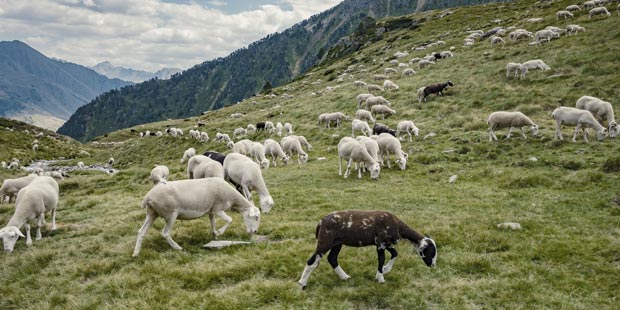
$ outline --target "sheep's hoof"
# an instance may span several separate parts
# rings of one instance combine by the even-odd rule
[[[302,290],[304,290],[307,286],[308,285],[302,284],[302,283],[298,281],[297,283],[299,284]]]

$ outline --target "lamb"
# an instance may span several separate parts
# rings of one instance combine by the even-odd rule
[[[544,39],[548,42],[550,42],[552,38],[556,37],[559,38],[560,34],[550,30],[542,29],[544,30],[536,31],[535,36],[536,44],[541,44]]]
[[[366,93],[362,94],[360,94],[356,96],[357,103],[358,109],[361,107],[361,103],[366,101],[368,98],[373,97],[374,97],[374,95]]]
[[[578,108],[564,107],[558,107],[552,113],[552,118],[556,120],[556,125],[555,138],[558,139],[563,140],[561,129],[562,124],[572,125],[576,126],[572,141],[576,143],[576,137],[581,127],[588,128],[593,128],[597,133],[597,139],[600,141],[606,137],[608,133],[606,128],[597,121],[590,111],[577,109]],[[584,140],[587,142],[588,131],[584,129]]]
[[[443,91],[449,86],[454,86],[454,84],[449,80],[445,83],[443,83],[435,84],[424,87],[422,91],[423,95],[421,98],[419,95],[418,93],[419,101],[420,103],[423,99],[426,103],[426,97],[431,94],[435,93],[439,96],[443,96]]]
[[[434,61],[430,61],[425,59],[423,59],[418,62],[419,69],[425,68],[426,66],[430,65],[434,65],[435,63]]]
[[[372,180],[377,180],[380,172],[380,165],[368,152],[364,144],[352,138],[345,137],[340,140],[338,145],[339,163],[339,175],[342,175],[342,160],[345,159],[348,163],[343,177],[346,178],[348,177],[351,165],[355,162],[361,164],[357,167],[358,173],[358,178],[362,179],[362,163],[369,168]]]
[[[223,143],[227,143],[231,141],[231,140],[228,134],[224,133],[218,133],[220,132],[216,133],[216,141],[223,142]]]
[[[416,73],[413,68],[408,68],[404,70],[402,74],[403,77],[407,76],[411,76],[416,74]]]
[[[412,132],[417,138],[419,134],[419,129],[417,128],[413,122],[413,121],[406,120],[404,121],[400,121],[397,125],[396,137],[400,137],[401,132],[402,133],[407,133],[409,137],[409,142],[412,142]]]
[[[367,122],[358,119],[354,119],[352,122],[352,137],[355,137],[355,131],[357,130],[362,132],[365,136],[369,136],[372,133],[370,128]]]
[[[510,62],[506,66],[506,77],[510,77],[509,76],[513,70],[514,72],[514,77],[516,77],[520,76],[520,78],[523,78],[525,76],[525,72],[523,66],[521,65],[523,64]]]
[[[184,153],[180,161],[182,163],[184,163],[187,159],[188,161],[191,157],[195,156],[196,152],[194,148],[193,147],[189,147]]]
[[[169,169],[167,166],[163,165],[154,165],[154,167],[151,171],[150,176],[150,180],[154,183],[152,184],[156,185],[160,183],[166,183],[169,176]]]
[[[371,113],[376,117],[377,114],[381,114],[382,115],[382,119],[385,119],[386,114],[388,116],[396,114],[396,111],[385,105],[375,105],[371,107]]]
[[[570,36],[570,34],[577,34],[577,32],[585,32],[585,28],[578,25],[570,24],[572,25],[567,25],[566,28],[567,36]]]
[[[234,129],[233,134],[233,139],[235,139],[239,136],[242,136],[247,134],[247,130],[246,129],[242,127],[237,127],[239,128]]]
[[[291,135],[295,132],[293,132],[293,128],[292,124],[287,122],[288,123],[285,123],[283,127],[284,131],[286,134],[287,135]]]
[[[240,187],[244,196],[250,201],[252,201],[251,191],[256,190],[259,196],[259,199],[262,212],[267,213],[270,211],[274,204],[273,199],[269,193],[262,176],[259,165],[254,162],[249,158],[243,155],[234,153],[227,155],[224,161],[224,167],[225,179],[229,180]]]
[[[265,149],[263,145],[261,143],[257,142],[252,142],[252,143],[249,148],[249,151],[250,157],[260,165],[261,169],[265,169],[269,168],[270,162],[269,160],[265,158]]]
[[[375,124],[373,127],[373,134],[375,135],[379,135],[382,133],[388,133],[394,136],[396,136],[396,131],[391,129],[386,125],[381,123],[375,123]]]
[[[2,238],[5,252],[12,252],[15,244],[19,237],[25,237],[27,246],[33,245],[30,232],[30,225],[27,221],[36,221],[37,228],[35,241],[42,239],[41,228],[44,224],[45,213],[52,211],[52,225],[51,230],[56,230],[56,209],[58,205],[59,197],[59,186],[53,178],[46,176],[37,176],[26,186],[21,189],[17,195],[14,214],[5,227],[0,230],[0,238]],[[20,229],[23,224],[26,229],[26,235],[22,234]]]
[[[615,122],[615,118],[613,108],[611,103],[607,102],[595,97],[587,96],[583,96],[577,100],[576,104],[576,108],[590,111],[600,123],[607,122],[608,126],[607,128],[609,133],[610,138],[615,138],[620,132],[620,126]]]
[[[399,88],[399,86],[391,81],[389,80],[385,80],[383,84],[384,89],[389,90],[398,90]]]
[[[542,70],[550,70],[550,67],[546,64],[540,59],[536,59],[534,60],[530,60],[523,63],[522,64],[523,69],[522,74],[523,78],[525,76],[529,70],[541,69]]]
[[[5,179],[2,184],[0,188],[0,205],[5,201],[5,196],[8,196],[8,202],[10,202],[12,198],[15,198],[20,190],[30,184],[37,176],[36,174],[31,174],[27,176],[14,179]]]
[[[381,133],[378,137],[377,142],[379,146],[380,150],[380,160],[383,165],[387,158],[387,164],[388,168],[392,168],[391,167],[389,159],[389,154],[393,153],[395,157],[395,161],[398,165],[401,170],[405,170],[408,157],[408,154],[402,151],[402,147],[400,141],[389,133]]]
[[[291,158],[294,151],[298,154],[298,164],[306,163],[308,159],[308,155],[303,151],[300,141],[298,139],[291,137],[286,137],[281,140],[280,144],[284,152]]]
[[[361,120],[365,120],[370,121],[373,123],[375,123],[376,122],[372,115],[370,111],[362,109],[358,109],[355,115],[357,119]]]
[[[391,106],[391,104],[388,100],[381,96],[374,96],[366,99],[365,103],[366,107],[366,110],[370,110],[372,106],[377,105],[382,105]]]
[[[326,115],[325,118],[326,127],[329,129],[332,121],[336,122],[336,126],[339,127],[342,120],[347,120],[348,118],[346,115],[341,112],[334,112]]]
[[[277,165],[276,161],[278,157],[282,159],[284,166],[288,165],[289,158],[284,152],[281,147],[279,143],[272,139],[267,139],[264,143],[264,149],[265,155],[269,154],[272,158],[272,162],[275,168]]]
[[[590,19],[594,16],[600,15],[604,15],[611,16],[611,13],[605,8],[607,7],[598,7],[594,8],[589,11],[589,19]]]
[[[566,10],[561,10],[556,13],[556,18],[559,22],[559,20],[562,16],[565,19],[569,18],[573,18],[574,16],[570,11]]]
[[[579,5],[570,5],[568,6],[567,6],[565,10],[570,12],[577,11],[581,11],[581,7],[580,9]]]
[[[247,233],[252,234],[258,230],[260,223],[260,210],[244,197],[233,187],[221,178],[207,178],[204,179],[172,181],[152,188],[143,199],[141,206],[146,209],[146,220],[138,232],[136,244],[132,256],[137,257],[140,252],[144,236],[158,216],[165,219],[166,223],[162,231],[162,235],[174,250],[183,250],[171,237],[170,232],[176,219],[185,220],[195,219],[209,214],[214,239],[223,234],[233,219],[224,212],[232,208],[239,211],[243,216]],[[215,223],[215,214],[227,222],[220,228],[216,230]]]
[[[347,210],[333,212],[322,218],[316,228],[315,233],[317,244],[315,251],[307,262],[301,277],[298,282],[302,289],[306,287],[310,275],[319,264],[321,258],[329,251],[328,261],[341,280],[345,280],[350,278],[339,265],[337,258],[343,245],[357,247],[374,245],[377,249],[378,259],[378,268],[375,277],[379,283],[384,283],[384,274],[390,272],[397,257],[398,253],[394,247],[397,241],[402,238],[411,242],[417,252],[428,267],[434,267],[437,259],[437,250],[435,241],[428,236],[424,236],[411,228],[393,214],[385,211],[368,211]],[[390,253],[391,258],[385,266],[385,249]]]
[[[494,132],[496,129],[510,127],[509,131],[505,139],[509,139],[512,133],[515,128],[519,128],[524,139],[527,139],[522,127],[525,126],[530,126],[532,132],[532,136],[538,136],[538,126],[528,117],[520,112],[516,112],[498,111],[490,114],[488,118],[487,123],[489,126],[489,141],[498,140]]]

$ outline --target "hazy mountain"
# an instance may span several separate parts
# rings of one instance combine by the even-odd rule
[[[280,33],[271,34],[266,37],[232,53],[228,56],[199,64],[168,80],[150,80],[140,84],[104,94],[80,109],[57,132],[85,141],[107,132],[140,124],[171,118],[182,118],[235,103],[256,93],[268,85],[276,86],[288,82],[318,63],[327,56],[327,51],[343,37],[350,35],[357,29],[370,21],[389,16],[398,16],[412,13],[420,9],[429,9],[463,5],[496,2],[491,0],[458,0],[454,1],[436,0],[345,0],[333,8],[307,19]]]
[[[155,77],[159,79],[169,79],[173,74],[181,72],[181,70],[176,68],[164,68],[156,72],[155,73],[141,70],[135,70],[130,68],[126,68],[118,66],[115,66],[109,62],[105,61],[94,66],[90,68],[96,71],[96,72],[109,78],[117,78],[126,81],[130,81],[135,83],[139,83],[153,78]]]
[[[22,42],[18,41],[1,41],[0,46],[0,116],[28,121],[44,128],[56,129],[75,112],[77,108],[89,102],[99,95],[111,89],[119,88],[131,84],[117,79],[110,79],[98,74],[90,69],[73,63],[51,59]]]

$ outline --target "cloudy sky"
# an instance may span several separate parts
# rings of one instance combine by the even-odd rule
[[[109,61],[116,65],[137,69],[155,71],[163,67],[174,67],[185,69],[204,61],[224,56],[261,38],[270,33],[283,30],[306,18],[335,6],[343,0],[0,0],[0,41],[20,40],[48,56],[62,59],[88,66],[92,66],[103,61]]]

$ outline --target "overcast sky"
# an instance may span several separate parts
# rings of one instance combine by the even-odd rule
[[[186,69],[201,62],[224,56],[271,33],[284,30],[298,22],[337,5],[341,0],[46,0],[0,0],[0,41],[20,40],[48,56],[62,59],[87,66],[92,66],[103,61],[110,61],[115,65],[144,70],[155,71],[163,67]]]

